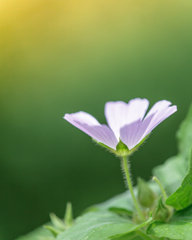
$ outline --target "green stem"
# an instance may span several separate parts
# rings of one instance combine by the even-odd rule
[[[159,186],[163,195],[165,202],[167,198],[167,195],[164,188],[162,184],[157,177],[154,176],[152,179],[156,182],[157,182],[157,183]]]
[[[128,167],[127,158],[126,156],[123,156],[123,164],[126,177],[129,189],[132,196],[132,199],[137,210],[139,215],[144,222],[145,220],[145,218],[140,208],[136,198],[134,194],[133,187],[131,181]]]

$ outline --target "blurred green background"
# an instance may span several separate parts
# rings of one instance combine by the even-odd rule
[[[125,190],[120,168],[119,160],[104,150],[92,143],[91,138],[71,125],[63,119],[64,114],[83,110],[93,115],[102,123],[106,123],[104,115],[104,105],[106,101],[122,100],[128,102],[132,97],[149,98],[151,106],[158,100],[167,99],[178,106],[178,112],[172,116],[155,129],[145,145],[131,157],[133,181],[138,175],[149,181],[151,174],[151,170],[155,165],[163,163],[166,159],[177,152],[175,133],[180,123],[184,119],[192,99],[191,91],[192,87],[192,1],[188,0],[124,0],[120,1],[110,0],[84,0],[80,1],[72,0],[58,1],[46,0],[0,0],[0,74],[1,133],[0,170],[0,240],[11,240],[30,231],[48,221],[50,212],[54,212],[62,218],[67,200],[73,203],[75,217],[87,206],[104,201]]]

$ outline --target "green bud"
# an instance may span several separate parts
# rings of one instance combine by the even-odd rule
[[[170,212],[169,210],[164,204],[162,200],[162,196],[161,195],[158,201],[158,203],[154,211],[153,216],[153,217],[155,220],[164,221],[168,220],[170,216]]]
[[[151,208],[149,207],[153,206],[155,199],[155,194],[149,187],[145,180],[144,180],[140,178],[138,178],[138,199],[140,204],[144,207]]]
[[[127,146],[120,140],[116,147],[116,151],[117,155],[122,156],[128,156],[130,152]]]

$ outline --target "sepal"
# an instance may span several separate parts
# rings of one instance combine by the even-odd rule
[[[55,228],[61,230],[59,231],[63,231],[67,228],[66,227],[64,223],[64,221],[63,221],[53,213],[50,213],[50,217],[51,221],[55,227]]]
[[[64,222],[67,228],[70,228],[73,224],[73,217],[72,210],[72,206],[70,202],[68,202],[66,208],[65,217],[64,218]]]

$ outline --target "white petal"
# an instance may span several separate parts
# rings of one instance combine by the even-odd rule
[[[175,106],[170,106],[171,104],[171,102],[164,100],[160,101],[159,101],[153,105],[153,106],[146,116],[144,120],[144,121],[146,120],[153,115],[153,116],[145,132],[143,137],[144,137],[150,133],[154,128],[164,120],[177,111],[177,107],[174,105]]]
[[[85,112],[81,112],[83,111],[75,113],[69,114],[65,114],[64,119],[65,119],[72,124],[99,142],[100,142],[114,149],[116,149],[116,144],[117,146],[118,142],[113,132],[109,127],[105,125],[101,125],[93,116]]]
[[[151,115],[144,121],[138,120],[130,124],[126,125],[120,129],[120,137],[123,143],[126,144],[130,151],[133,148],[142,141],[143,137],[144,134],[150,122],[153,117],[153,115]]]
[[[116,138],[119,139],[120,135],[120,129],[124,126],[134,122],[138,120],[142,120],[147,110],[149,103],[147,99],[143,99],[137,98],[129,101],[128,104],[124,102],[120,101],[114,102],[107,102],[105,106],[105,113],[106,119],[108,124],[115,134]]]

